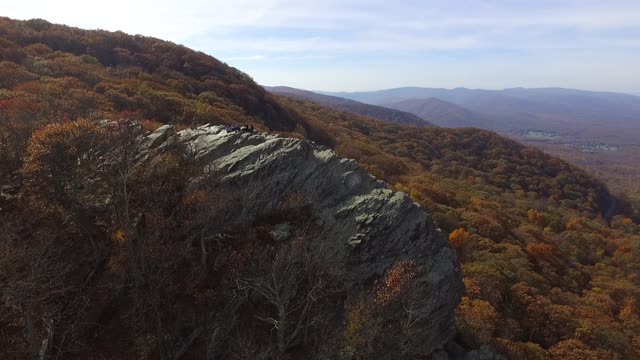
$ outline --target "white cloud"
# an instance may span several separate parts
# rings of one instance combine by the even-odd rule
[[[1,15],[23,19],[40,17],[54,22],[87,28],[99,28],[153,36],[184,44],[218,57],[251,73],[254,69],[258,82],[297,71],[280,64],[288,62],[306,63],[309,68],[298,71],[294,81],[324,84],[337,83],[335,77],[325,76],[333,69],[359,86],[373,82],[371,72],[382,73],[390,79],[418,79],[417,71],[423,74],[433,71],[423,79],[458,78],[488,82],[505,68],[500,52],[519,54],[521,65],[508,76],[519,81],[530,75],[531,82],[542,77],[536,72],[552,74],[563,81],[572,75],[570,61],[582,62],[584,67],[591,67],[606,75],[608,67],[613,79],[600,79],[608,84],[617,81],[625,86],[640,88],[640,81],[619,73],[620,64],[631,64],[626,53],[638,53],[640,46],[640,0],[542,0],[532,1],[490,0],[411,0],[390,2],[381,0],[181,0],[111,0],[107,2],[71,0],[3,0]],[[457,66],[467,66],[464,71],[451,67],[445,62],[429,58],[415,59],[401,67],[394,65],[410,57],[419,58],[426,53],[450,53],[452,58],[485,52],[491,57],[483,61],[473,58]],[[329,67],[319,76],[309,74],[310,68],[317,70],[320,63],[327,62]],[[359,63],[358,72],[341,63],[346,58]],[[584,80],[585,70],[572,72],[576,82]],[[384,66],[372,65],[379,58],[390,59]],[[561,77],[555,68],[568,72],[567,77]],[[541,62],[550,68],[543,70]],[[488,74],[482,77],[474,73]]]
[[[583,2],[583,6],[577,6],[573,3],[559,1],[536,7],[518,2],[518,6],[507,6],[511,2],[493,2],[467,1],[447,2],[447,7],[436,1],[415,2],[343,1],[242,0],[226,1],[188,0],[160,0],[92,2],[76,0],[23,0],[3,3],[3,13],[7,16],[21,18],[41,17],[51,21],[91,28],[101,28],[155,36],[183,43],[207,34],[220,50],[236,51],[240,47],[250,53],[264,50],[285,52],[290,51],[306,51],[314,45],[319,50],[361,49],[366,50],[403,49],[414,43],[418,49],[475,48],[483,36],[489,43],[495,34],[515,32],[519,29],[541,29],[549,31],[557,28],[583,30],[598,30],[640,26],[640,2]],[[268,33],[272,29],[313,30],[318,34],[314,37],[292,38],[283,33],[282,38],[262,37],[261,30]],[[257,41],[238,41],[230,37],[234,32],[252,29]],[[369,35],[371,31],[381,34],[377,39]],[[342,33],[352,38],[351,42],[341,37]]]
[[[266,58],[265,55],[262,55],[258,54],[256,55],[243,56],[235,57],[228,57],[224,59],[227,61],[253,61],[262,60]]]

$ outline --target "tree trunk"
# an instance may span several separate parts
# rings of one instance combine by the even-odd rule
[[[278,307],[278,315],[277,334],[278,348],[281,353],[285,353],[288,348],[287,340],[287,331],[288,329],[286,321],[286,311],[285,307],[280,304]]]
[[[25,318],[27,337],[29,344],[29,353],[32,358],[37,358],[39,350],[38,342],[35,331],[35,320],[33,315],[32,308],[31,304],[26,304]]]

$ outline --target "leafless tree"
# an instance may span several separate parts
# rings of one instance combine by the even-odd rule
[[[338,267],[335,260],[320,240],[314,241],[299,237],[290,242],[280,245],[272,259],[263,259],[266,265],[263,273],[259,276],[241,279],[240,286],[250,290],[272,306],[274,311],[267,315],[257,317],[262,321],[272,325],[276,340],[277,349],[283,353],[300,342],[308,330],[320,325],[323,321],[322,313],[316,311],[320,300],[329,293],[339,280]]]
[[[431,315],[431,305],[425,286],[415,279],[409,283],[401,296],[399,316],[399,343],[403,353],[412,356],[424,356],[423,341],[425,328],[430,326],[429,319]]]
[[[53,237],[49,236],[42,236],[32,241],[19,236],[15,228],[5,222],[0,230],[0,272],[5,275],[0,277],[0,286],[2,293],[3,316],[5,321],[12,322],[18,321],[23,324],[24,337],[28,345],[27,352],[32,357],[46,357],[53,346],[53,338],[58,327],[62,327],[65,303],[59,299],[66,297],[71,290],[65,283],[65,276],[72,270],[68,264],[56,260],[52,257]]]

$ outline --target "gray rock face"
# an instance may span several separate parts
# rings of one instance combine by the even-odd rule
[[[249,217],[252,213],[272,209],[289,194],[295,191],[304,194],[310,201],[316,224],[321,224],[323,241],[345,261],[348,289],[356,289],[380,277],[396,262],[412,258],[425,270],[421,279],[428,291],[424,295],[429,301],[431,330],[425,332],[425,341],[434,351],[440,348],[454,335],[453,316],[463,290],[459,264],[454,252],[450,249],[444,236],[423,209],[405,194],[387,189],[382,181],[377,180],[358,167],[354,160],[339,158],[333,151],[303,140],[256,133],[229,132],[218,126],[203,126],[174,133],[169,127],[162,127],[143,141],[141,156],[145,157],[170,145],[174,142],[182,144],[203,164],[205,171],[216,174],[222,181],[233,185],[239,192],[238,196]]]
[[[144,149],[150,149],[156,147],[156,148],[160,146],[164,143],[168,143],[168,139],[175,133],[173,127],[170,125],[163,125],[157,129],[145,139],[141,146]]]
[[[287,239],[291,236],[293,229],[291,225],[287,223],[282,223],[284,224],[277,224],[274,228],[270,233],[271,236],[276,240],[282,241]]]

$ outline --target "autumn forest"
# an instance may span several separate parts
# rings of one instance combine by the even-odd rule
[[[262,132],[310,140],[350,159],[395,190],[405,192],[429,214],[446,235],[460,262],[465,290],[455,314],[455,344],[466,350],[487,346],[508,359],[640,359],[640,230],[637,203],[611,194],[604,182],[570,163],[487,130],[394,124],[269,93],[248,75],[205,54],[166,41],[118,32],[88,31],[38,20],[18,21],[0,17],[0,303],[0,357],[8,359],[37,358],[42,351],[50,359],[300,358],[305,354],[338,359],[401,358],[398,354],[411,354],[420,341],[417,334],[408,334],[394,315],[413,298],[414,262],[400,262],[363,292],[359,302],[345,301],[342,277],[328,259],[294,243],[280,246],[267,237],[268,227],[283,219],[293,224],[308,224],[309,214],[304,194],[292,194],[276,213],[265,214],[247,227],[225,217],[238,205],[216,179],[208,179],[195,188],[186,184],[199,171],[187,149],[177,149],[134,166],[136,140],[168,123],[180,130],[207,124],[247,124]],[[291,315],[307,322],[304,327],[274,330],[259,315],[275,311],[275,301],[250,280],[295,258],[301,297],[291,297]],[[199,237],[209,228],[223,229],[235,242],[219,238],[216,247],[202,252]],[[205,340],[206,323],[230,324]],[[314,323],[306,306],[314,298]]]

